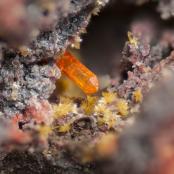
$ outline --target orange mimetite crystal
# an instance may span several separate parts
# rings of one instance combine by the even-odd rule
[[[86,67],[78,60],[71,54],[70,53],[66,51],[61,57],[57,59],[56,63],[57,65],[63,73],[67,76],[73,81],[87,94],[92,94],[97,92],[99,87],[99,85],[98,81],[97,76]]]

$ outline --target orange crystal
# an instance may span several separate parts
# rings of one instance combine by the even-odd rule
[[[99,85],[98,80],[95,74],[92,72],[86,67],[78,60],[72,55],[68,52],[65,52],[61,57],[57,59],[56,63],[57,65],[63,73],[76,83],[86,94],[90,94],[95,93],[98,91]]]

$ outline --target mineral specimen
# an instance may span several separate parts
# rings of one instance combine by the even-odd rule
[[[173,172],[173,111],[173,92],[174,85],[173,81],[174,63],[174,35],[172,21],[163,21],[155,10],[162,12],[162,17],[166,19],[173,16],[173,4],[171,0],[152,1],[146,0],[134,0],[112,1],[113,5],[107,7],[114,8],[114,11],[103,11],[107,14],[100,22],[99,29],[106,30],[104,35],[97,32],[92,36],[100,34],[102,42],[98,39],[88,44],[95,49],[96,43],[100,44],[100,54],[104,49],[108,65],[101,70],[112,68],[114,72],[108,84],[94,96],[84,94],[77,97],[57,93],[60,82],[56,82],[62,71],[75,81],[84,84],[80,87],[87,93],[97,92],[98,84],[97,80],[94,84],[87,81],[92,77],[97,77],[71,55],[65,51],[68,45],[79,48],[80,33],[83,33],[91,15],[98,13],[98,9],[105,4],[106,0],[38,0],[34,1],[12,0],[1,0],[0,5],[0,112],[0,173],[5,174],[19,173],[36,174],[82,174],[116,174],[152,174],[157,173],[168,174]],[[124,41],[128,30],[128,37],[123,50],[122,58],[120,58],[120,48],[115,51],[114,46],[121,45],[119,38]],[[109,55],[113,55],[114,61],[121,62],[121,66],[115,66]],[[96,55],[101,63],[103,61],[102,56]],[[98,66],[93,58],[91,65]],[[112,38],[107,38],[107,32]],[[110,51],[106,52],[107,47]]]
[[[67,46],[73,42],[73,39],[83,31],[87,25],[89,19],[95,8],[100,8],[107,1],[101,1],[99,3],[94,0],[86,1],[87,0],[80,1],[76,0],[70,1],[71,0],[61,1],[28,1],[30,2],[5,0],[0,2],[0,23],[1,27],[0,32],[1,41],[0,46],[0,89],[0,113],[10,117],[25,110],[25,107],[29,105],[34,98],[39,101],[46,100],[51,96],[55,88],[55,80],[60,77],[60,72],[58,67],[54,63],[55,55],[58,55],[65,50]],[[12,10],[8,10],[8,6],[13,7]]]
[[[68,52],[65,52],[65,54],[59,58],[58,59],[56,63],[60,70],[64,73],[80,87],[86,94],[90,94],[95,93],[97,92],[99,87],[98,80],[95,74],[92,72],[86,67],[82,64],[72,55]]]

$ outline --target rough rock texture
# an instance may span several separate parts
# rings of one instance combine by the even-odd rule
[[[54,64],[54,60],[58,54],[65,50],[68,45],[73,42],[74,37],[80,34],[80,31],[84,30],[88,23],[88,19],[97,4],[96,0],[85,1],[87,0],[79,1],[75,0],[71,1],[68,0],[64,1],[41,1],[43,0],[25,2],[23,1],[18,1],[4,0],[0,2],[0,24],[1,24],[0,35],[2,42],[0,45],[1,48],[0,53],[0,87],[0,112],[8,116],[11,116],[24,110],[24,109],[28,104],[30,99],[35,98],[39,100],[48,99],[55,89],[55,80],[60,77],[60,71]],[[15,7],[8,13],[6,13],[9,5]],[[103,5],[105,1],[101,1]],[[24,43],[27,45],[20,45]],[[9,48],[11,44],[13,47]]]
[[[52,63],[51,62],[45,65],[36,65],[38,64],[30,65],[26,65],[20,62],[19,57],[13,57],[13,55],[3,55],[6,57],[2,62],[0,72],[0,82],[1,86],[0,101],[0,109],[5,115],[10,116],[11,116],[20,111],[24,110],[29,101],[33,96],[33,98],[42,99],[48,99],[54,90],[55,88],[55,80],[60,77],[60,72],[56,66]]]
[[[11,174],[11,173],[22,174],[24,173],[29,174],[33,173],[36,174],[60,174],[58,173],[67,174],[81,174],[82,172],[85,174],[93,174],[92,169],[89,169],[89,165],[85,167],[86,166],[82,167],[83,166],[76,164],[78,163],[72,163],[66,156],[58,161],[57,164],[54,164],[50,161],[45,158],[43,154],[37,153],[32,154],[27,152],[14,152],[5,157],[1,164],[1,167],[2,165],[0,173]],[[25,163],[21,163],[22,160]],[[13,161],[14,159],[14,162],[11,161]]]
[[[142,105],[141,112],[134,125],[124,131],[120,138],[119,142],[119,147],[117,150],[117,155],[114,156],[110,162],[109,168],[106,169],[104,165],[104,167],[107,172],[105,173],[113,173],[125,174],[129,172],[131,174],[142,174],[169,173],[173,171],[173,163],[174,159],[172,142],[174,137],[171,132],[173,131],[174,118],[173,113],[174,112],[173,107],[174,96],[173,95],[173,66],[168,69],[163,71],[163,80],[158,84],[159,86],[155,87],[151,92]]]
[[[0,120],[0,146],[3,151],[0,156],[0,173],[5,173],[10,174],[14,173],[51,174],[81,174],[79,173],[100,174],[124,174],[128,173],[133,174],[170,174],[173,169],[173,99],[173,77],[174,57],[174,39],[173,28],[166,25],[158,20],[160,28],[153,28],[153,19],[147,22],[143,20],[138,22],[133,20],[130,24],[125,23],[129,26],[128,40],[125,44],[120,69],[120,78],[113,77],[110,85],[102,96],[99,92],[97,97],[87,97],[87,99],[71,98],[60,98],[60,102],[52,104],[47,100],[52,93],[55,87],[55,79],[60,76],[59,70],[55,67],[54,62],[55,55],[61,53],[74,39],[87,24],[89,15],[93,11],[96,4],[102,4],[106,1],[67,1],[36,1],[30,1],[26,4],[21,1],[14,1],[19,9],[26,9],[20,13],[25,19],[25,24],[14,26],[19,22],[20,15],[15,16],[10,13],[9,19],[17,19],[17,23],[9,23],[13,26],[11,31],[6,31],[5,26],[0,29],[1,44],[0,65],[0,100],[1,117],[6,119]],[[121,4],[132,7],[131,3],[135,4],[142,4],[149,2],[145,0],[138,0],[136,1],[125,1]],[[35,19],[30,20],[31,11],[35,10],[39,16]],[[20,35],[24,29],[27,32],[26,37]],[[12,2],[3,0],[1,6]],[[43,19],[42,13],[46,17],[49,13],[48,21]],[[50,2],[57,5],[53,7],[48,5]],[[3,24],[5,18],[0,18],[0,23]],[[45,10],[44,2],[49,9]],[[62,12],[57,11],[59,5]],[[27,31],[25,28],[28,25],[30,26]],[[162,80],[161,84],[156,82]],[[166,1],[166,3],[171,3],[171,1]],[[161,9],[165,7],[163,3]],[[5,11],[0,11],[6,15]],[[148,99],[143,100],[148,95]],[[124,10],[122,15],[125,17]],[[169,10],[172,11],[172,5]],[[16,29],[21,32],[15,32]],[[10,117],[7,123],[7,117]],[[161,14],[154,14],[158,16]]]

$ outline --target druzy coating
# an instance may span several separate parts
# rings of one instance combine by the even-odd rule
[[[71,54],[70,53],[66,51],[60,58],[58,58],[56,63],[57,65],[63,73],[76,83],[86,94],[92,94],[97,92],[99,87],[98,79],[97,79],[96,75],[92,72],[86,67],[78,60]]]

